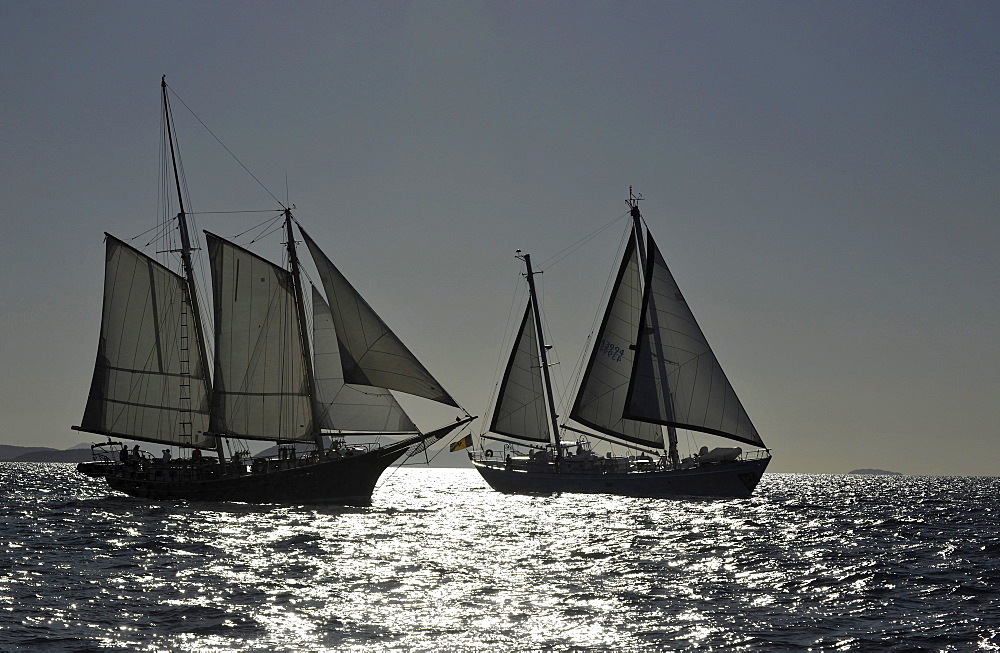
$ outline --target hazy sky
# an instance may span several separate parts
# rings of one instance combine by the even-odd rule
[[[541,262],[623,213],[629,184],[645,195],[644,216],[748,412],[775,456],[770,471],[843,472],[862,466],[932,474],[1000,474],[1000,6],[995,2],[508,2],[479,3],[17,2],[0,2],[0,89],[3,219],[0,331],[0,443],[68,447],[88,438],[68,429],[79,422],[89,388],[100,320],[105,230],[127,240],[156,224],[160,75],[275,194],[284,197],[286,174],[297,217],[390,325],[470,413],[485,412],[520,266],[512,254],[519,247]],[[564,379],[584,345],[625,224],[621,222],[543,274],[545,315]],[[174,104],[194,211],[275,208],[274,201],[239,169],[180,104]],[[231,237],[249,226],[253,217],[200,217],[198,226]]]

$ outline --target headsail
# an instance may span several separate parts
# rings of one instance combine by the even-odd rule
[[[293,281],[289,272],[230,242],[206,232],[211,263],[216,332],[216,354],[211,428],[213,432],[242,438],[293,441],[313,441],[314,429],[305,356],[302,349],[295,303]]]
[[[569,416],[580,423],[614,438],[649,447],[662,448],[664,444],[661,426],[623,418],[633,360],[635,339],[639,323],[642,298],[642,286],[634,231],[627,244],[600,329],[595,337],[592,352],[572,409]]]
[[[317,388],[316,395],[320,428],[334,430],[382,432],[395,431],[417,431],[416,427],[388,390],[367,386],[357,386],[345,383],[341,365],[339,349],[331,310],[319,291],[313,286],[312,296],[313,308],[313,321],[314,369]]]
[[[329,302],[338,341],[344,378],[347,383],[390,389],[426,398],[457,407],[457,403],[451,397],[368,304],[300,226],[303,236],[318,270]]]
[[[762,441],[708,343],[651,236],[648,240],[648,252],[645,295],[636,352],[625,415],[630,418],[704,432],[763,447]]]
[[[101,332],[93,380],[80,429],[99,434],[167,444],[209,448],[215,446],[215,438],[205,434],[209,424],[209,402],[206,370],[197,342],[201,332],[193,317],[187,287],[183,278],[118,239],[107,234],[104,298]]]
[[[550,442],[549,419],[546,413],[546,403],[543,385],[539,347],[530,301],[524,314],[501,385],[489,430],[496,433],[534,442]]]

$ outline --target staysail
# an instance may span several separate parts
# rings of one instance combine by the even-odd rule
[[[549,421],[547,414],[539,351],[539,344],[530,301],[524,314],[501,385],[489,430],[496,433],[534,442],[550,442]]]
[[[306,359],[302,348],[295,302],[293,281],[289,272],[226,240],[206,232],[211,264],[215,313],[216,352],[211,429],[214,433],[243,438],[288,441],[311,441],[315,438]]]
[[[300,226],[301,231],[321,278],[330,306],[339,348],[344,380],[348,383],[390,389],[434,400],[457,408],[457,404],[451,397],[368,304]]]
[[[629,418],[704,432],[759,446],[763,443],[700,328],[651,236],[649,236],[645,294],[635,357],[625,415]]]
[[[209,423],[209,402],[206,370],[198,344],[201,332],[193,317],[187,286],[183,278],[116,238],[106,234],[106,257],[104,299],[100,339],[92,384],[80,430],[117,437],[176,445],[209,448],[215,446],[216,438],[207,434]]]
[[[591,355],[569,416],[575,421],[614,438],[649,447],[663,448],[664,444],[661,426],[623,418],[632,367],[636,334],[638,329],[642,299],[642,288],[635,236],[633,232],[627,244],[600,329],[595,337]]]
[[[388,390],[367,386],[357,386],[345,383],[335,329],[330,307],[317,289],[313,287],[312,292],[313,314],[313,337],[317,411],[320,429],[370,432],[417,431],[416,427]]]

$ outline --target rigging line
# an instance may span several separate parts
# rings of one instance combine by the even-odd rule
[[[386,475],[383,475],[379,480],[375,488],[377,490],[384,486],[388,481],[392,479],[395,475],[402,467],[403,463],[392,465],[389,467],[393,470]]]
[[[261,228],[269,228],[273,225],[275,221],[283,217],[283,213],[279,211],[276,215],[269,219],[259,223],[234,236],[233,239],[239,238],[256,229]],[[265,224],[268,227],[264,227]]]
[[[211,211],[189,212],[188,215],[225,214],[235,214],[258,213],[269,213],[277,211],[280,213],[281,210],[277,209],[268,209],[264,210],[242,210],[220,211]]]
[[[598,302],[597,310],[593,312],[594,317],[590,329],[573,370],[571,378],[572,387],[576,387],[577,378],[582,380],[582,374],[588,360],[588,353],[600,321],[603,316],[602,306],[607,310],[607,304],[610,300],[610,290],[617,276],[618,267],[612,264],[603,290]],[[629,227],[623,234],[621,238],[613,261],[619,261],[627,241],[631,227]]]
[[[171,92],[181,103],[209,133],[252,178],[284,209],[286,206],[266,187],[212,131],[169,85],[168,86]]]
[[[159,229],[162,226],[158,224],[149,229],[132,237],[128,242],[131,242],[155,230]],[[154,241],[158,236],[158,234],[154,234],[153,238],[148,242],[146,243],[147,247],[153,239]]]
[[[195,217],[191,217],[191,223],[193,235],[192,242],[194,251],[192,252],[193,264],[197,266],[197,276],[201,279],[202,283],[195,283],[195,289],[201,306],[214,306],[214,297],[209,293],[212,293],[212,277],[206,266],[210,264],[209,255],[202,256],[202,232]],[[202,322],[199,337],[204,343],[206,347],[206,354],[214,361],[214,310],[202,312],[201,317]],[[215,370],[210,362],[206,362],[206,378],[211,379],[212,372],[207,371],[211,368]],[[189,197],[188,206],[192,205]],[[185,192],[187,190],[185,179]]]
[[[265,232],[251,240],[249,244],[253,244],[265,238],[275,232],[282,229],[284,225],[278,225],[273,227],[268,231]]]
[[[556,360],[549,359],[549,368],[555,368],[555,373],[551,376],[558,376],[557,383],[552,383],[555,389],[554,393],[556,396],[554,408],[557,418],[562,417],[564,413],[568,414],[572,407],[570,402],[572,398],[571,387],[566,382],[566,376],[563,370],[562,361],[555,346],[554,339],[548,349]],[[540,303],[544,303],[545,291],[545,278],[541,277],[536,285]],[[541,318],[544,330],[551,334],[555,333],[547,319],[547,311],[541,311]],[[540,336],[543,346],[546,338]]]
[[[443,453],[444,453],[446,448],[445,443],[442,443],[442,445],[434,455],[427,460],[428,465],[432,462]],[[469,423],[460,430],[459,434],[463,433],[467,427],[469,431],[469,435],[473,434],[472,433],[471,423]],[[425,451],[429,451],[432,447],[428,447]],[[448,445],[452,444],[449,441]]]
[[[300,268],[300,274],[305,277],[308,282],[317,288],[321,288],[311,276],[307,270],[303,268]]]
[[[591,240],[627,215],[630,215],[629,210],[620,214],[613,220],[600,227],[595,231],[579,240],[553,255],[537,264],[537,268],[541,269],[547,265],[552,267]]]
[[[565,404],[566,396],[566,389],[561,367],[561,360],[553,362],[552,358],[558,358],[554,343],[547,346],[552,355],[548,362],[548,367],[557,367],[556,374],[559,382],[558,387],[554,393],[557,398],[556,404],[553,408],[557,414],[561,412],[561,407]],[[544,332],[554,333],[547,319],[547,310],[542,310],[542,306],[545,302],[546,293],[545,286],[545,279],[542,275],[536,283],[536,295],[540,308],[540,316],[543,328],[543,334],[538,334],[541,346],[546,346],[546,339]]]
[[[146,231],[131,238],[128,242],[132,242],[141,237],[153,231],[157,232],[141,247],[144,248],[149,247],[152,243],[163,240],[165,243],[164,251],[170,247],[169,240],[165,236],[165,234],[170,227],[169,221],[163,221]]]

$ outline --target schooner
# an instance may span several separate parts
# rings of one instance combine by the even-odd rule
[[[174,271],[116,237],[106,234],[104,297],[100,337],[92,381],[81,424],[73,429],[109,437],[108,442],[94,446],[95,461],[78,466],[83,473],[106,478],[110,487],[136,497],[212,501],[369,503],[377,481],[388,467],[472,421],[295,220],[289,207],[281,208],[288,269],[214,234],[205,232],[212,283],[213,333],[209,333],[195,278],[192,254],[195,250],[184,205],[174,126],[165,79],[161,81],[163,123],[179,210],[170,226],[179,238],[180,271]],[[463,411],[451,424],[422,434],[389,391],[402,392]],[[314,286],[307,305],[293,226],[297,226],[321,280],[322,292]],[[245,447],[226,454],[223,442],[265,439],[278,443],[278,456],[253,458]],[[186,456],[152,456],[111,439],[125,439],[177,447]],[[403,438],[388,444],[349,442],[344,435]]]

